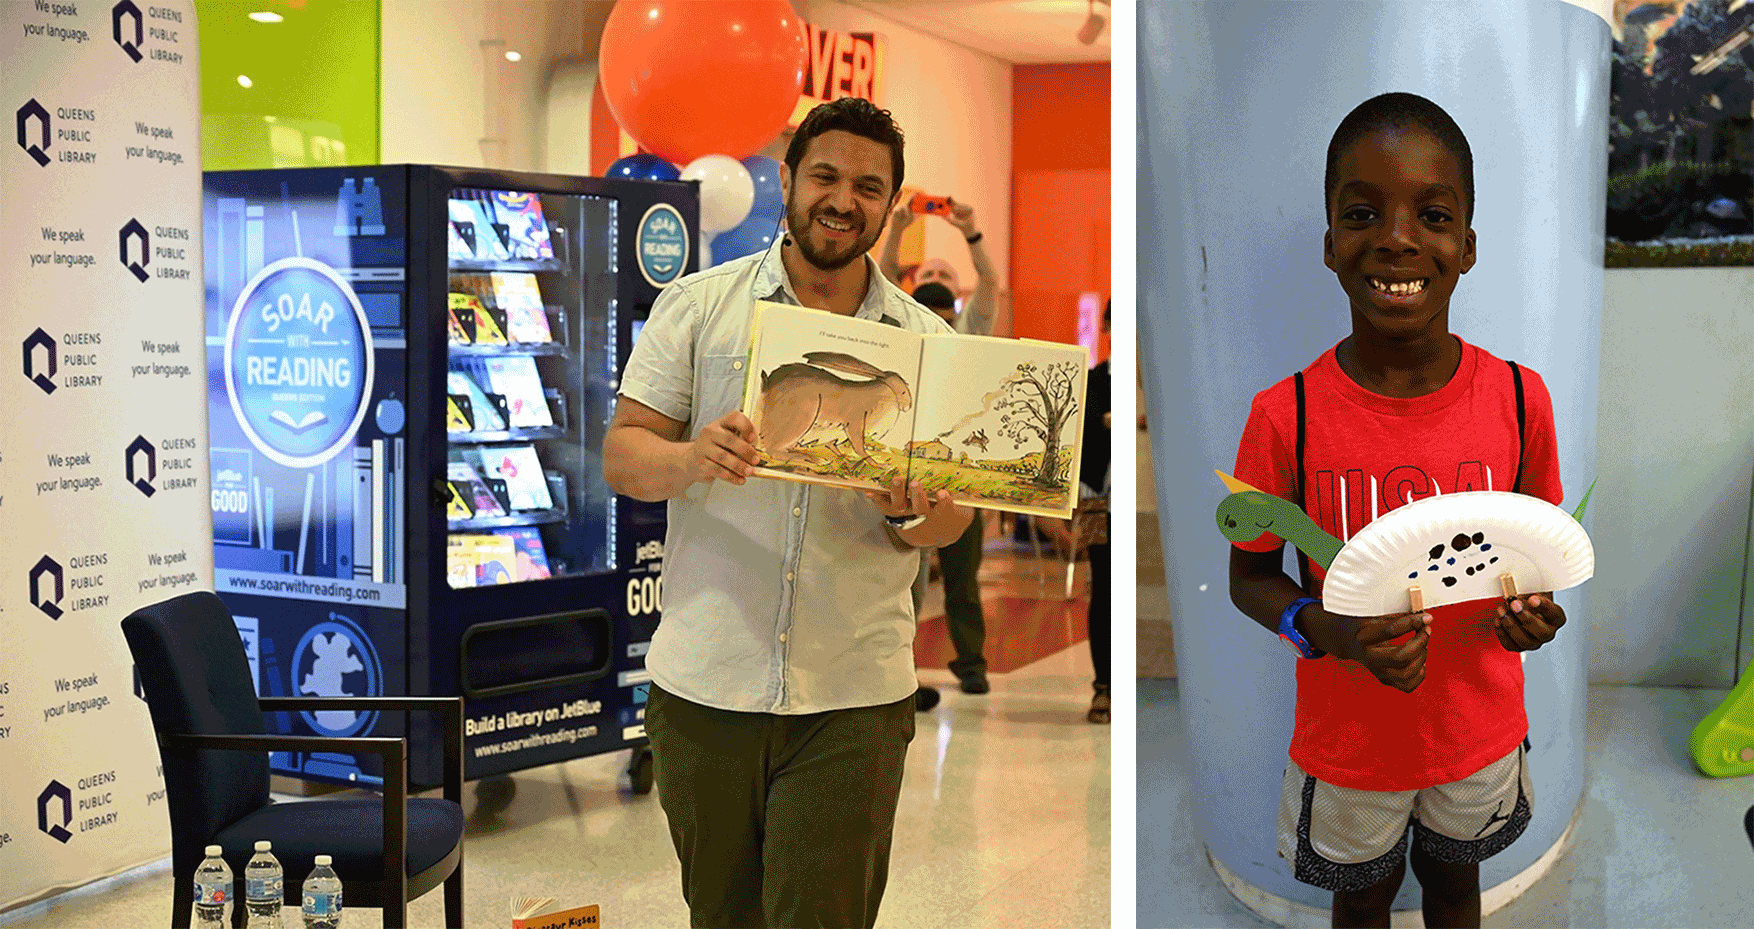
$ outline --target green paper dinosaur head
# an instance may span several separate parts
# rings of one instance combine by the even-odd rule
[[[1232,542],[1252,542],[1264,534],[1270,533],[1293,544],[1313,561],[1326,569],[1344,545],[1340,540],[1323,530],[1296,504],[1259,490],[1222,472],[1215,472],[1233,492],[1220,503],[1217,513],[1217,523],[1222,534]]]

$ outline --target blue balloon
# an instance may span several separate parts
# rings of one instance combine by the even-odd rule
[[[784,197],[780,177],[780,161],[761,155],[753,155],[740,161],[750,175],[754,186],[754,199],[750,216],[763,215],[773,222],[784,214]]]
[[[751,215],[737,226],[718,235],[711,240],[712,257],[715,265],[761,251],[770,247],[780,232],[778,215],[761,216],[752,211]]]
[[[679,179],[680,171],[676,166],[655,155],[644,153],[638,153],[617,160],[610,165],[604,176],[610,178],[640,180],[673,181]]]

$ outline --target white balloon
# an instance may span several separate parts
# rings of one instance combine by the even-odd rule
[[[699,234],[698,241],[699,269],[705,270],[715,265],[712,257],[711,240],[715,238],[718,233],[708,232],[703,229]]]
[[[754,187],[753,180],[747,170],[738,160],[722,154],[709,154],[696,159],[688,164],[679,175],[682,180],[696,180],[700,182],[700,225],[703,231],[716,234],[736,227],[747,217],[754,203]]]

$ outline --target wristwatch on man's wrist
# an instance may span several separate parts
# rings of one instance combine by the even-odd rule
[[[909,516],[885,516],[886,520],[890,526],[898,531],[913,529],[921,524],[927,519],[924,514]]]
[[[1302,597],[1292,602],[1282,614],[1278,628],[1280,639],[1300,658],[1311,659],[1324,657],[1327,653],[1311,645],[1295,627],[1295,619],[1298,612],[1305,606],[1311,604],[1319,604],[1319,599],[1308,597]]]

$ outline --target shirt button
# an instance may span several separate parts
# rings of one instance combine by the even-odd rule
[[[795,576],[793,572],[789,572],[784,576],[787,582],[793,581]]]
[[[778,636],[779,642],[784,643],[787,639],[787,633],[782,633]]]
[[[743,367],[743,361],[735,361],[733,364],[733,370],[741,370]]]
[[[795,507],[792,512],[795,517],[802,516],[802,509],[799,507]]]

